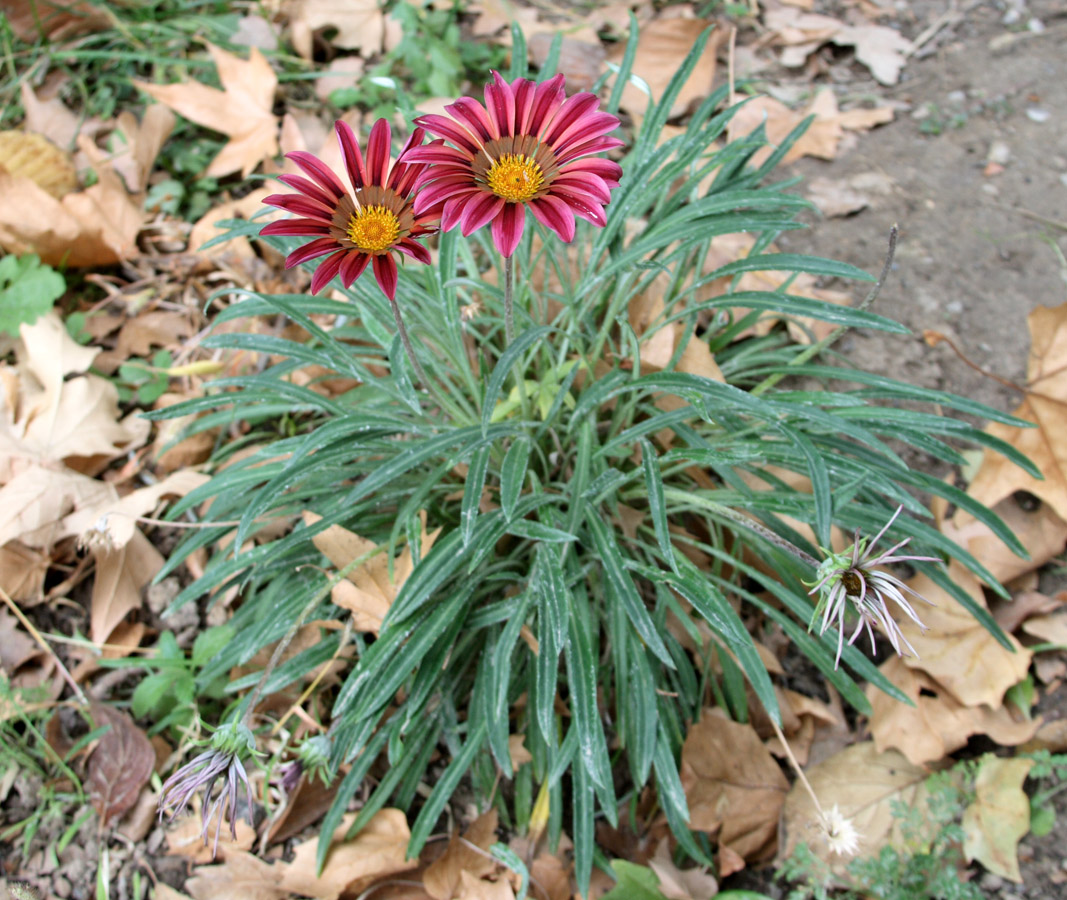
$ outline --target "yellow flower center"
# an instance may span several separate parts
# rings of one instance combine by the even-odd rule
[[[396,243],[400,230],[400,224],[395,214],[383,205],[363,207],[350,218],[347,229],[347,237],[360,249],[367,252],[378,252],[388,249]]]
[[[493,162],[486,175],[488,186],[495,194],[511,202],[522,202],[530,199],[542,188],[544,177],[540,165],[530,156],[505,153]]]

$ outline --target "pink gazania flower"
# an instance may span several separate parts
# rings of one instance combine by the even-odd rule
[[[458,224],[465,236],[491,221],[493,241],[502,255],[509,258],[521,240],[527,206],[536,219],[568,243],[575,235],[575,214],[603,227],[606,223],[604,208],[621,175],[621,167],[613,161],[591,156],[623,145],[621,140],[605,136],[620,124],[616,116],[598,110],[598,97],[586,91],[566,99],[562,74],[540,84],[521,78],[508,83],[495,71],[492,82],[484,88],[485,104],[464,96],[445,108],[451,117],[425,114],[414,121],[432,134],[445,139],[453,146],[433,144],[408,150],[404,160],[432,164],[419,179],[415,205],[417,215],[443,204],[441,228],[448,231]]]
[[[321,291],[337,274],[347,289],[372,263],[376,280],[391,301],[395,298],[398,273],[393,250],[429,265],[430,252],[415,239],[437,231],[436,222],[440,217],[440,205],[425,204],[417,214],[413,208],[413,189],[427,165],[400,159],[390,168],[391,131],[388,122],[382,117],[373,125],[367,146],[366,162],[350,125],[339,120],[335,127],[346,169],[355,193],[351,194],[329,168],[314,155],[299,150],[286,155],[308,176],[280,175],[279,180],[300,193],[269,195],[263,202],[294,214],[299,217],[270,223],[261,230],[262,235],[317,236],[314,240],[288,255],[286,269],[317,257],[328,256],[316,268],[311,282],[311,294]],[[426,132],[418,127],[409,138],[399,156],[421,144]]]

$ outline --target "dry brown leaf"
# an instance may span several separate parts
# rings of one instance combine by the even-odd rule
[[[952,519],[942,523],[941,531],[947,537],[969,550],[1001,583],[1006,583],[1025,573],[1035,571],[1062,552],[1067,541],[1067,525],[1047,503],[1038,503],[1035,509],[1023,506],[1012,496],[1008,496],[991,507],[1029,551],[1030,559],[1025,559],[1016,555],[993,533],[991,528],[968,514],[958,511]]]
[[[77,188],[77,174],[70,156],[42,135],[31,132],[17,131],[0,132],[0,172],[15,176],[29,179],[52,197],[58,199]]]
[[[44,580],[51,566],[51,557],[27,546],[15,539],[0,547],[0,587],[24,607],[36,605],[42,601]]]
[[[872,708],[869,728],[879,753],[891,749],[900,750],[915,766],[939,760],[965,745],[973,734],[986,734],[1002,746],[1017,746],[1032,738],[1041,724],[1040,720],[1016,721],[1006,707],[981,705],[966,707],[962,705],[923,672],[911,669],[895,656],[881,666],[882,673],[912,700],[914,707],[898,701],[872,686],[867,687],[867,696]]]
[[[153,890],[153,900],[192,900],[187,895],[169,887],[166,883],[159,881],[155,886]]]
[[[653,101],[659,100],[678,67],[709,23],[702,19],[677,18],[671,19],[658,18],[644,24],[640,31],[632,73],[647,82]],[[694,69],[676,97],[671,109],[671,117],[679,115],[712,92],[718,47],[725,38],[725,33],[717,28],[712,34]],[[650,99],[644,91],[628,83],[624,89],[620,105],[637,121],[644,119]],[[611,62],[619,64],[625,52],[625,42],[618,44],[608,57]]]
[[[22,628],[19,621],[6,606],[0,607],[0,671],[9,677],[14,675],[17,669],[27,662],[41,655],[43,652],[39,646]]]
[[[230,140],[212,161],[205,174],[219,178],[239,171],[246,178],[262,160],[278,153],[278,121],[271,110],[277,79],[267,60],[256,48],[252,48],[247,61],[208,43],[208,49],[216,65],[223,90],[218,90],[197,82],[167,85],[156,85],[135,80],[133,84],[191,121],[228,136]]]
[[[21,40],[32,43],[40,39],[51,41],[60,41],[74,36],[104,29],[113,25],[113,14],[109,9],[89,0],[4,0],[3,11],[11,28]]]
[[[95,643],[105,643],[113,630],[130,611],[140,608],[142,601],[142,591],[163,566],[165,559],[140,531],[135,530],[128,544],[116,549],[93,548],[96,572],[91,599],[90,638]]]
[[[908,582],[909,587],[935,605],[918,604],[917,611],[928,628],[924,635],[907,617],[901,617],[900,628],[919,656],[904,660],[908,666],[928,673],[964,706],[999,706],[1006,691],[1025,677],[1033,655],[1009,635],[1015,652],[1006,649],[954,598],[925,575],[918,574]],[[986,606],[981,586],[976,577],[954,560],[949,567],[948,576],[981,606]]]
[[[186,882],[185,889],[194,900],[289,900],[290,892],[281,886],[282,867],[269,864],[244,851],[234,850],[228,852],[223,864],[199,867],[194,870],[194,876]]]
[[[1024,632],[1044,642],[1067,646],[1067,611],[1061,611],[1053,614],[1036,616],[1029,619],[1021,626]]]
[[[531,892],[541,900],[571,900],[573,894],[569,872],[569,868],[565,866],[558,856],[546,852],[539,855],[534,859],[530,867],[531,883],[537,886],[536,892]]]
[[[910,809],[924,802],[927,794],[924,783],[929,773],[927,769],[913,765],[902,755],[894,751],[879,753],[872,742],[863,742],[846,748],[823,762],[809,768],[806,773],[811,786],[823,807],[827,809],[836,806],[845,817],[851,819],[860,836],[859,854],[863,856],[875,855],[881,846],[893,839],[898,823],[892,812],[893,801],[898,801]],[[790,856],[800,842],[806,843],[819,858],[829,863],[839,875],[850,858],[830,853],[819,816],[807,791],[797,780],[785,801],[782,825],[784,844],[780,853],[781,859]]]
[[[63,535],[62,520],[71,510],[82,506],[106,502],[114,496],[114,487],[63,468],[32,465],[13,477],[0,491],[0,546],[17,539],[31,548],[49,551]]]
[[[702,719],[691,728],[683,745],[681,775],[690,812],[690,828],[717,833],[719,842],[748,860],[765,859],[774,854],[777,825],[788,784],[780,769],[751,726],[733,722],[711,710],[706,710]]]
[[[47,83],[35,92],[27,79],[22,81],[19,94],[26,114],[22,126],[25,131],[39,133],[60,148],[71,149],[79,135],[94,136],[103,129],[103,123],[93,118],[86,118],[67,107],[63,102],[58,90],[59,85]]]
[[[344,892],[358,894],[377,878],[417,867],[417,860],[407,860],[406,854],[410,833],[404,813],[400,810],[387,808],[379,811],[353,840],[346,841],[344,837],[355,818],[354,814],[345,816],[334,834],[321,876],[317,875],[316,855],[318,836],[297,845],[292,862],[286,864],[280,884],[287,890],[321,900],[336,900]]]
[[[657,847],[655,854],[649,861],[649,866],[659,880],[658,890],[668,900],[709,900],[718,893],[718,885],[714,876],[700,868],[681,870],[673,862],[669,840],[662,840]]]
[[[389,579],[388,560],[385,555],[386,546],[379,546],[337,525],[333,525],[313,538],[313,543],[337,569],[343,569],[362,556],[373,553],[367,560],[348,573],[346,577],[332,589],[332,598],[335,604],[353,612],[353,628],[378,634],[385,615],[414,568],[411,549],[407,546],[393,562],[393,578]],[[421,550],[423,557],[429,552],[441,529],[428,534],[425,527],[426,517],[424,511],[421,515],[422,523]],[[310,512],[304,512],[305,524],[312,525],[322,517]]]
[[[140,123],[130,112],[121,112],[117,118],[117,131],[125,146],[110,157],[113,167],[121,175],[128,190],[134,194],[139,194],[146,190],[149,176],[152,172],[155,161],[163,145],[172,132],[176,122],[173,112],[165,106],[157,104],[147,108]]]
[[[219,840],[216,848],[214,842],[214,830],[217,822],[213,822],[209,831],[209,842],[205,843],[203,835],[203,824],[200,812],[200,797],[194,799],[190,813],[182,816],[166,826],[165,832],[168,854],[186,857],[193,863],[203,865],[226,859],[235,852],[251,851],[256,839],[256,831],[243,816],[238,816],[236,824],[236,839],[232,838],[229,825],[229,818],[226,814],[219,828]]]
[[[366,57],[378,53],[382,50],[386,29],[386,18],[379,0],[300,0],[290,14],[290,35],[294,48],[304,59],[311,59],[313,31],[329,28],[337,30],[330,42],[334,47],[358,50]]]
[[[423,884],[427,892],[436,900],[452,900],[460,887],[462,872],[469,872],[477,880],[496,871],[499,865],[488,855],[488,849],[496,839],[498,817],[495,810],[490,810],[477,818],[469,827],[461,840],[457,830],[452,836],[445,852],[427,868],[423,875]],[[479,852],[471,847],[472,844],[484,852]]]
[[[300,833],[309,826],[317,822],[326,814],[334,799],[337,789],[336,784],[324,785],[319,778],[310,778],[305,774],[300,780],[294,790],[287,796],[284,807],[273,817],[265,839],[267,845],[284,841]]]
[[[471,8],[471,12],[476,12],[478,16],[473,25],[472,32],[475,36],[491,36],[510,26],[514,22],[520,25],[524,32],[529,35],[538,24],[538,18],[536,9],[504,0],[481,0]],[[500,37],[506,43],[510,44],[510,30]]]
[[[1057,307],[1037,307],[1028,318],[1031,346],[1027,377],[1027,394],[1021,405],[1014,412],[1015,416],[1033,423],[1038,427],[1021,429],[992,422],[985,431],[1007,441],[1032,460],[1044,476],[1043,480],[1035,479],[1000,455],[986,450],[979,470],[968,488],[969,495],[988,506],[993,506],[1014,492],[1026,491],[1047,502],[1061,519],[1067,521],[1067,302]]]
[[[855,48],[856,58],[868,68],[877,81],[887,85],[896,84],[912,44],[897,31],[888,27],[870,24],[853,26],[824,15],[805,13],[793,8],[783,7],[776,9],[769,9],[764,13],[763,22],[775,34],[773,42],[785,46],[779,58],[783,65],[793,67],[803,66],[811,54],[826,42]]]
[[[961,823],[964,833],[963,849],[967,859],[971,861],[977,860],[990,872],[1018,883],[1022,883],[1017,854],[1017,844],[1030,830],[1030,802],[1023,785],[1034,759],[1000,759],[990,754],[981,759],[975,780],[975,799],[964,812]]]
[[[1063,608],[1064,603],[1063,594],[1053,598],[1035,590],[1022,590],[1014,595],[1010,600],[995,598],[991,606],[994,617],[1003,630],[1007,632],[1014,632],[1028,619],[1034,616],[1041,616],[1058,611]]]
[[[135,724],[127,713],[99,703],[90,705],[96,727],[110,726],[97,745],[89,759],[86,785],[91,803],[100,817],[102,827],[106,828],[110,820],[119,818],[135,805],[142,789],[148,782],[154,769],[155,752],[146,735]]]
[[[456,900],[515,900],[515,893],[510,883],[505,878],[495,881],[479,878],[470,872],[465,870],[460,873],[460,886],[455,896]]]

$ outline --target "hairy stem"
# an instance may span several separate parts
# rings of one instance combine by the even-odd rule
[[[513,298],[513,291],[514,273],[512,256],[504,258],[504,293],[505,327],[506,345],[510,345],[513,341],[515,336]]]
[[[419,380],[427,389],[431,389],[431,384],[421,364],[417,358],[406,328],[403,322],[398,304],[392,296],[389,300],[397,327],[408,358]]]

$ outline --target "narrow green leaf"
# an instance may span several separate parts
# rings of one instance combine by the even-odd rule
[[[487,471],[491,448],[491,443],[485,443],[475,449],[471,457],[465,483],[461,507],[461,524],[462,542],[465,549],[469,545],[475,522],[477,518]]]
[[[569,638],[564,647],[573,722],[572,729],[576,729],[581,757],[581,768],[587,771],[594,782],[599,782],[606,785],[611,778],[611,767],[597,699],[597,680],[596,656],[590,636],[580,620],[577,605],[572,602],[570,612]]]
[[[526,539],[549,543],[568,543],[577,540],[576,536],[563,530],[551,527],[530,519],[516,519],[507,526],[507,533]]]
[[[664,490],[656,453],[650,441],[642,438],[639,442],[650,510],[659,547],[665,558],[673,567],[674,558],[666,514],[666,506],[664,498]]]
[[[481,425],[483,436],[487,435],[499,395],[504,383],[522,354],[537,342],[554,330],[547,326],[540,326],[521,333],[499,358],[489,378],[483,400]]]
[[[501,467],[501,477],[500,490],[501,504],[505,517],[509,522],[513,519],[515,506],[521,494],[526,475],[532,444],[527,437],[520,437],[514,441],[507,451]]]

